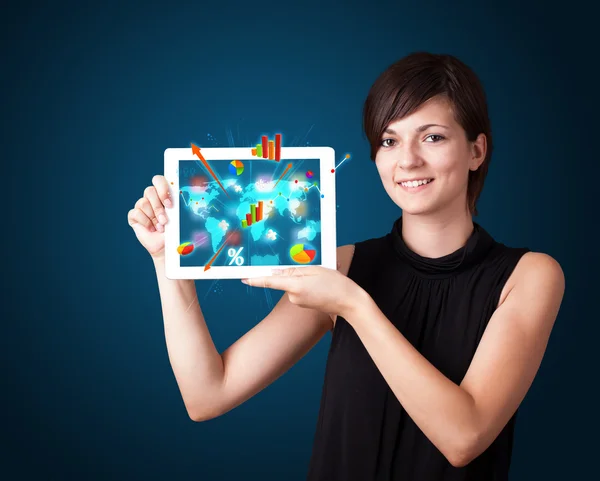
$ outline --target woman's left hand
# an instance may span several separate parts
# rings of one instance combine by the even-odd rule
[[[326,313],[331,316],[338,315],[345,317],[346,313],[354,307],[360,300],[365,291],[353,281],[339,271],[319,266],[302,267],[285,269],[274,269],[272,276],[259,277],[242,279],[243,283],[253,286],[276,289],[286,291],[291,302],[301,307],[312,308]]]

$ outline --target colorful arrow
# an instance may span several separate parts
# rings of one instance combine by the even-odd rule
[[[237,230],[236,231],[232,231],[231,233],[226,239],[223,244],[205,266],[203,271],[206,271],[210,269],[212,264],[225,246],[226,246],[229,239]]]
[[[274,189],[280,181],[286,174],[288,171],[292,166],[291,162],[290,164],[288,164],[286,168],[278,180],[273,188]]]
[[[227,196],[229,197],[228,193],[227,192],[209,165],[206,160],[203,156],[200,151],[201,149],[196,145],[192,143],[191,146],[194,155],[197,155],[198,157],[212,176],[217,182]]]
[[[224,243],[210,260],[205,266],[204,271],[206,271],[210,269],[212,264],[216,258],[225,246],[226,244],[226,242],[224,242]]]

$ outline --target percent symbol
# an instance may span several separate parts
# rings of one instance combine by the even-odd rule
[[[232,258],[228,265],[232,265],[235,261],[235,264],[239,266],[243,265],[244,261],[244,259],[240,254],[243,249],[241,246],[237,252],[234,248],[230,248],[228,251],[228,255],[231,259]]]

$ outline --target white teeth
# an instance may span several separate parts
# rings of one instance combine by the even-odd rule
[[[434,179],[421,179],[423,180],[418,180],[405,182],[401,182],[401,186],[402,185],[406,187],[412,188],[425,184],[429,183]]]

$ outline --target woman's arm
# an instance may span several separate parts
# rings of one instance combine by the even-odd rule
[[[166,277],[164,256],[153,259],[157,277],[161,302],[165,336],[169,360],[183,399],[187,412],[192,419],[205,416],[216,408],[217,401],[216,396],[222,383],[224,368],[223,361],[213,342],[198,301],[194,280],[173,280]]]
[[[513,272],[514,286],[492,316],[465,377],[459,386],[448,379],[420,354],[385,316],[366,292],[344,316],[353,327],[388,384],[408,414],[430,440],[455,467],[464,466],[488,448],[513,415],[530,387],[540,365],[564,292],[564,275],[558,263],[548,255],[537,253],[529,253],[524,255]]]
[[[313,309],[300,307],[290,302],[288,295],[284,294],[273,310],[258,324],[221,354],[217,351],[210,334],[197,298],[194,280],[170,280],[165,275],[163,258],[157,258],[155,262],[163,313],[165,334],[170,362],[189,415],[193,420],[202,421],[219,416],[239,405],[266,387],[288,370],[310,350],[330,330],[332,320],[328,315]],[[337,249],[340,274],[347,275],[351,247],[345,246]]]
[[[167,180],[164,176],[157,175],[152,178],[152,186],[145,187],[144,194],[128,213],[127,218],[139,241],[152,257],[157,275],[169,359],[187,410],[190,417],[198,421],[212,418],[226,412],[258,392],[272,382],[296,362],[322,337],[331,325],[331,317],[311,308],[304,309],[290,303],[286,294],[268,316],[221,355],[215,347],[199,305],[194,280],[170,280],[165,275],[165,251],[164,226],[168,223],[169,213],[167,209],[173,206]],[[338,248],[338,258],[346,266],[345,258],[346,248]],[[347,271],[340,263],[339,273],[345,275]]]

